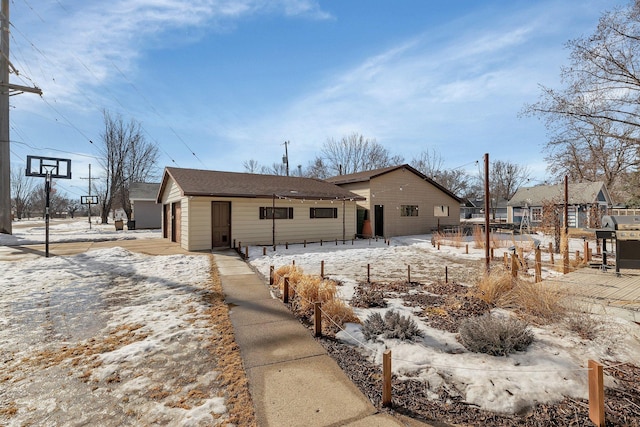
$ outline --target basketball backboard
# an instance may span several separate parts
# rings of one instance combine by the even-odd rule
[[[27,155],[26,176],[41,177],[47,177],[48,175],[53,178],[71,179],[71,160],[67,159],[33,156]]]

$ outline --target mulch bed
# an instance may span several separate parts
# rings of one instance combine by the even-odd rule
[[[493,413],[464,402],[460,396],[446,395],[446,390],[440,390],[441,398],[437,400],[429,399],[425,384],[417,380],[392,380],[393,408],[382,408],[382,372],[380,367],[371,363],[356,349],[335,339],[325,337],[318,340],[350,378],[375,405],[384,411],[395,412],[436,425],[495,426],[589,426],[594,424],[589,420],[588,400],[568,398],[554,404],[538,404],[514,415]],[[388,288],[380,283],[360,283],[351,305],[362,307],[385,307],[383,298],[402,297],[408,306],[425,307],[422,318],[431,327],[455,333],[462,319],[481,315],[490,311],[491,306],[468,292],[469,288],[460,284],[439,282],[429,285],[406,283],[392,283]],[[619,426],[640,427],[640,368],[629,364],[619,364],[615,361],[605,361],[607,375],[614,377],[618,385],[616,389],[605,388],[606,426]]]

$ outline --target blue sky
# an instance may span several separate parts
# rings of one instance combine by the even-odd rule
[[[602,12],[628,2],[605,0],[376,1],[250,0],[15,0],[11,1],[11,61],[21,74],[11,76],[12,83],[39,86],[45,95],[24,94],[11,97],[11,167],[23,167],[27,155],[71,158],[74,180],[58,183],[72,198],[86,194],[89,162],[94,176],[99,175],[96,146],[88,141],[99,141],[103,126],[102,109],[142,122],[147,137],[160,145],[160,165],[244,172],[242,162],[253,158],[265,166],[282,160],[285,140],[289,141],[290,166],[307,165],[328,138],[337,138],[356,132],[377,140],[393,154],[402,155],[407,162],[422,151],[437,150],[448,168],[462,167],[476,174],[485,152],[492,159],[527,165],[537,181],[546,178],[543,148],[547,136],[539,119],[518,117],[525,103],[535,102],[539,94],[538,84],[558,87],[560,66],[567,63],[567,40],[592,33]]]

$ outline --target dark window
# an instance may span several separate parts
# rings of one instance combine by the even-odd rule
[[[416,205],[401,205],[401,216],[418,216],[418,206]]]
[[[336,208],[310,208],[310,218],[337,218],[338,216],[338,209]]]
[[[286,208],[286,207],[273,208],[271,207],[260,207],[259,215],[260,219],[293,219],[293,207]]]

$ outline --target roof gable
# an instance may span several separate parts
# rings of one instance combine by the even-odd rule
[[[329,178],[325,181],[340,185],[370,181],[371,180],[394,171],[402,169],[408,170],[416,175],[421,179],[429,183],[453,198],[460,204],[463,200],[438,183],[407,164],[397,166],[381,168],[373,170],[354,173],[353,174],[341,175]]]
[[[320,180],[308,178],[215,171],[167,167],[164,172],[161,187],[157,197],[158,202],[167,184],[169,178],[173,179],[183,196],[235,197],[246,198],[263,198],[282,197],[298,199],[331,199],[364,200],[364,198],[333,184]]]
[[[555,185],[544,185],[532,187],[520,187],[508,203],[509,206],[541,206],[546,202],[554,200],[564,201],[564,184],[557,184]],[[610,196],[604,182],[598,181],[599,182],[569,183],[568,187],[569,199],[569,204],[578,205],[583,205],[604,202],[608,204],[612,204]]]
[[[158,183],[132,182],[129,188],[129,200],[144,200],[155,201],[157,197],[160,187],[161,183]]]

